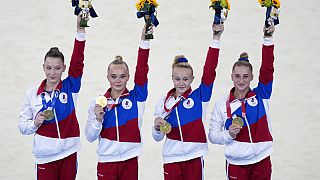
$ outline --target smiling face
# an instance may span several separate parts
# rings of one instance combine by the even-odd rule
[[[235,66],[232,72],[231,77],[232,80],[235,88],[235,92],[242,93],[246,93],[248,92],[250,88],[250,84],[253,79],[253,77],[252,70],[247,66],[242,65],[240,66]]]
[[[121,95],[122,93],[126,88],[127,83],[129,79],[129,72],[125,64],[111,64],[108,69],[108,73],[107,78],[109,82],[111,87],[111,91],[116,94]]]
[[[172,79],[174,86],[176,90],[174,96],[177,97],[183,94],[191,87],[191,83],[193,82],[194,77],[191,69],[187,68],[179,67],[174,67],[172,71]]]
[[[66,66],[63,61],[59,58],[55,57],[46,57],[46,58],[43,65],[43,70],[44,70],[48,85],[54,85],[56,86],[60,82],[62,75],[66,68]]]

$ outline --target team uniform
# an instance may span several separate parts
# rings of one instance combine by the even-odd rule
[[[67,179],[65,180],[75,179],[77,168],[77,152],[80,148],[80,132],[75,110],[75,104],[80,88],[84,65],[85,33],[77,33],[75,38],[74,47],[67,78],[60,82],[54,91],[50,92],[45,91],[46,80],[44,80],[39,87],[35,87],[28,90],[24,99],[20,115],[20,121],[18,126],[21,133],[25,135],[34,134],[33,147],[33,152],[35,157],[37,176],[38,179]],[[53,119],[46,121],[39,127],[35,126],[34,122],[36,115],[50,107],[52,105],[54,115]]]
[[[249,91],[244,99],[237,99],[233,96],[234,88],[232,88],[229,94],[216,102],[215,106],[211,115],[209,134],[208,137],[211,142],[215,144],[222,144],[226,145],[225,150],[225,155],[227,163],[227,175],[229,179],[247,179],[250,173],[250,179],[271,179],[271,165],[270,156],[273,150],[272,147],[273,141],[269,111],[269,101],[271,96],[274,70],[274,46],[271,38],[265,38],[262,48],[262,64],[260,69],[259,82],[257,87]],[[244,125],[234,139],[230,135],[228,130],[232,122],[232,118],[236,117],[241,117],[244,121]]]
[[[98,138],[99,142],[97,151],[98,159],[97,176],[99,180],[108,179],[119,179],[134,180],[138,179],[138,156],[142,153],[141,128],[146,99],[148,94],[147,85],[148,62],[149,52],[149,41],[141,41],[140,47],[138,51],[138,56],[136,70],[134,80],[135,85],[133,90],[129,91],[126,89],[121,96],[116,99],[111,99],[111,87],[104,95],[108,101],[107,105],[104,109],[105,112],[102,123],[97,121],[95,113],[94,114],[95,101],[91,103],[88,112],[89,113],[87,123],[85,130],[85,134],[88,141],[93,142]]]
[[[208,153],[208,148],[204,124],[206,117],[206,110],[212,94],[213,84],[216,74],[215,70],[217,66],[219,53],[219,45],[220,41],[213,39],[208,51],[203,71],[202,80],[199,87],[193,91],[190,89],[186,91],[183,95],[178,97],[175,99],[173,95],[175,91],[175,88],[170,90],[165,97],[161,98],[156,105],[155,114],[155,118],[159,117],[165,119],[172,127],[171,133],[166,134],[166,140],[164,144],[162,153],[164,165],[164,179],[169,180],[188,180],[203,179],[203,161],[202,157]],[[153,128],[153,137],[155,141],[160,141],[164,138],[165,134]]]

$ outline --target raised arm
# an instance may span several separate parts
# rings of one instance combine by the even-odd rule
[[[146,100],[148,92],[147,87],[147,83],[148,79],[147,75],[149,70],[148,64],[149,52],[149,45],[150,41],[149,40],[145,40],[145,26],[144,26],[141,37],[141,40],[138,52],[137,62],[135,74],[134,79],[135,87],[134,89],[138,99],[138,101],[143,102]]]
[[[213,83],[215,79],[216,75],[216,71],[215,70],[217,66],[218,62],[219,53],[220,39],[222,32],[223,34],[224,29],[224,25],[222,24],[213,24],[212,27],[213,36],[207,55],[205,63],[203,70],[202,81],[204,84],[209,85]],[[217,34],[213,33],[215,32],[219,32]]]
[[[259,81],[259,82],[264,84],[265,85],[273,81],[274,65],[274,45],[272,39],[272,35],[275,30],[274,26],[269,26],[268,28],[264,28],[264,32],[265,30],[271,36],[264,36],[264,40],[262,50],[262,63],[260,68]]]
[[[217,66],[218,62],[219,52],[220,41],[220,37],[224,29],[224,25],[222,24],[213,24],[212,27],[213,38],[212,39],[208,50],[206,59],[203,70],[202,80],[198,90],[199,90],[199,94],[202,101],[205,102],[209,102],[211,98],[213,86],[213,82],[214,82],[216,76],[216,72],[215,70]],[[216,35],[215,32],[219,32]]]
[[[76,37],[74,42],[74,46],[69,69],[68,74],[71,79],[71,83],[73,88],[73,92],[77,93],[80,89],[82,74],[83,74],[84,62],[84,58],[85,38],[85,29],[84,27],[80,27],[80,18],[81,20],[80,14],[77,18],[77,30]]]
[[[144,28],[142,32],[140,47],[139,46],[138,54],[136,70],[135,74],[134,81],[137,85],[142,86],[146,83],[147,83],[147,76],[149,69],[148,65],[149,51],[149,40],[145,40],[144,36],[145,32],[145,25]]]
[[[269,26],[269,28],[264,28],[264,31],[266,31],[271,34],[269,35],[271,36],[264,36],[262,48],[262,61],[259,74],[259,80],[258,87],[254,89],[255,92],[259,94],[264,99],[270,99],[272,91],[273,78],[274,68],[274,47],[272,39],[272,35],[275,29],[274,26]]]

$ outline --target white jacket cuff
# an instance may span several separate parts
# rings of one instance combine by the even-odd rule
[[[225,130],[223,133],[224,138],[227,143],[231,143],[229,142],[233,141],[233,138],[230,134],[228,130]]]
[[[140,48],[145,49],[149,49],[149,48],[150,44],[149,46],[150,42],[149,40],[141,40],[140,44]]]
[[[29,128],[32,132],[36,132],[39,127],[35,126],[34,122],[33,120],[30,124],[29,122]]]
[[[269,46],[273,45],[273,38],[264,38],[263,41],[263,45]]]
[[[101,129],[102,127],[102,122],[97,121],[99,120],[94,120],[92,125],[94,129]]]
[[[215,48],[219,49],[220,47],[220,40],[212,39],[211,38],[210,46],[211,48]]]
[[[163,135],[164,133],[155,129],[153,125],[152,130],[153,134],[157,136]]]
[[[154,128],[156,127],[152,126],[152,129],[153,133],[159,135],[163,133],[159,130],[159,131]]]
[[[86,33],[82,33],[76,32],[76,37],[75,38],[79,41],[85,41],[86,40],[86,36],[85,38]]]

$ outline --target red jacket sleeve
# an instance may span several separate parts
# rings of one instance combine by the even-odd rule
[[[219,53],[219,49],[215,48],[213,48],[209,47],[209,48],[206,59],[205,64],[203,69],[202,82],[207,85],[209,85],[213,83],[215,79],[216,75],[216,71],[215,70],[217,66],[218,62]]]
[[[82,75],[83,74],[84,62],[84,55],[85,41],[79,41],[75,39],[73,52],[72,55],[70,63],[69,71],[68,73],[70,77],[76,78]]]
[[[138,52],[138,56],[136,69],[135,74],[134,81],[137,85],[142,86],[146,83],[148,79],[147,76],[149,70],[148,63],[149,53],[149,49],[145,49],[139,48]]]
[[[259,82],[260,82],[266,85],[267,84],[273,80],[274,66],[274,45],[269,46],[263,45],[262,50],[262,63],[260,69],[259,78]]]

